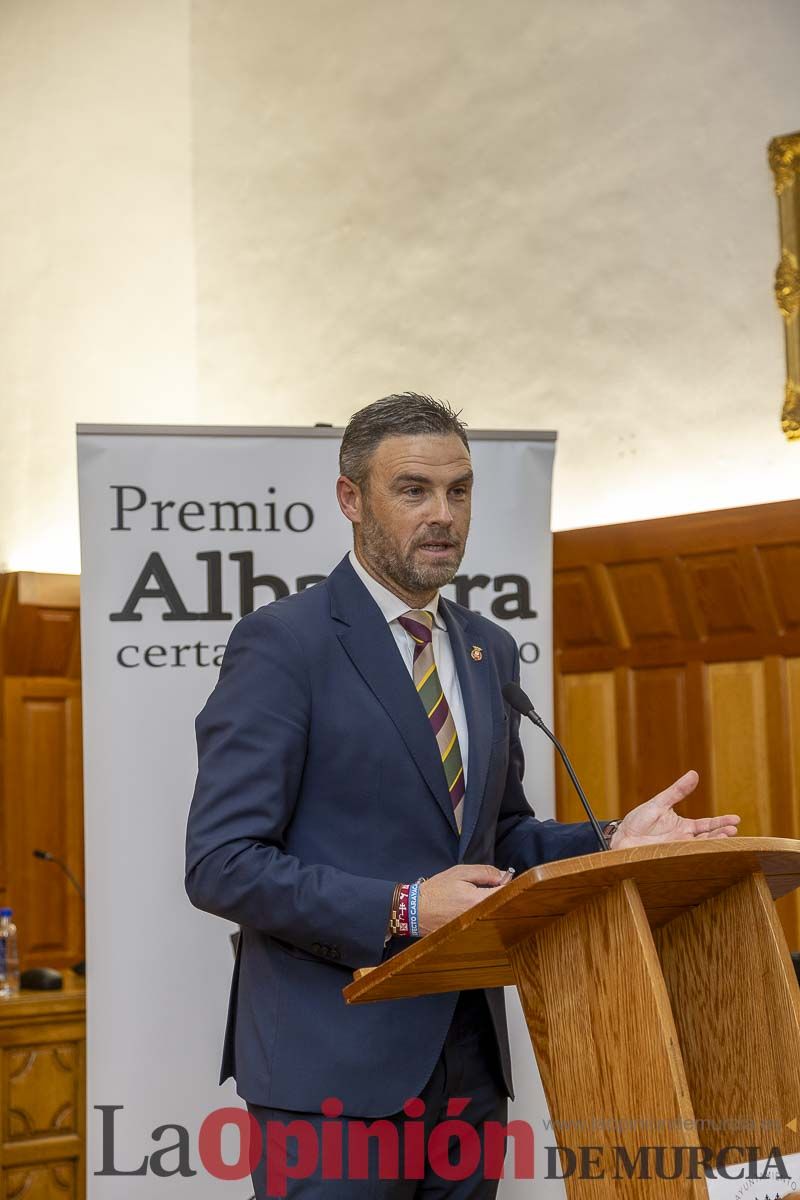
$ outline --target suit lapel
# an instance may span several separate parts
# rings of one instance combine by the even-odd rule
[[[452,830],[457,835],[454,814],[437,745],[411,678],[383,614],[345,557],[329,576],[327,582],[331,595],[331,614],[343,627],[338,634],[339,640],[355,667],[394,723]]]
[[[485,788],[490,754],[492,711],[490,680],[490,661],[479,635],[472,635],[468,619],[440,596],[439,609],[446,622],[465,709],[469,736],[467,782],[459,850],[459,860],[463,859],[478,818]],[[484,651],[481,658],[473,660],[471,653],[476,644]]]

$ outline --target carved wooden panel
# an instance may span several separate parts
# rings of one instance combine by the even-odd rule
[[[51,992],[23,992],[0,1003],[0,1200],[11,1196],[63,1196],[69,1200],[85,1200],[85,988],[82,980],[67,970],[62,990]]]
[[[792,502],[555,534],[554,544],[554,588],[557,617],[556,650],[563,672],[588,671],[612,667],[761,657],[769,653],[800,655],[800,502]]]
[[[602,646],[608,643],[612,636],[612,626],[600,592],[588,568],[582,567],[561,572],[554,581],[556,600],[562,621],[561,634],[564,646],[577,648]]]
[[[685,554],[681,560],[686,576],[687,595],[702,638],[758,633],[757,603],[739,558],[734,550],[711,554]]]
[[[558,729],[597,797],[613,796],[605,781],[612,779],[619,785],[617,803],[596,804],[602,816],[615,816],[661,789],[691,766],[700,772],[700,787],[680,811],[690,815],[734,810],[742,813],[744,834],[800,837],[800,501],[558,533],[554,538],[554,632]],[[778,904],[791,948],[800,948],[800,901],[790,896]],[[557,811],[565,820],[580,818],[564,778],[558,778]]]
[[[2,1116],[4,1141],[10,1142],[61,1133],[76,1132],[79,1127],[78,1112],[81,1085],[81,1056],[79,1046],[73,1042],[6,1048],[4,1070],[6,1089],[4,1109]]]
[[[766,584],[771,595],[781,633],[797,633],[800,629],[800,544],[785,544],[759,547],[758,558],[766,579]]]
[[[3,1172],[5,1179],[5,1189],[1,1194],[4,1200],[60,1200],[78,1200],[77,1171],[75,1161],[63,1161],[28,1165],[20,1167],[8,1168]]]
[[[680,639],[681,632],[669,588],[668,580],[659,561],[646,561],[610,564],[608,568],[608,575],[625,627],[629,642]]]

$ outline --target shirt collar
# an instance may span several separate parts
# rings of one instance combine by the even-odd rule
[[[375,601],[386,619],[387,623],[391,623],[410,610],[406,601],[397,596],[372,576],[363,566],[352,549],[348,556],[351,564],[356,573]],[[434,624],[440,629],[447,629],[439,609],[439,591],[424,607],[433,614]]]

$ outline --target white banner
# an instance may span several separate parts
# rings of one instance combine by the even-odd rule
[[[85,771],[85,854],[87,903],[88,1137],[88,1200],[134,1200],[167,1197],[248,1199],[249,1179],[222,1183],[205,1169],[198,1153],[198,1133],[204,1116],[223,1105],[241,1106],[232,1081],[216,1086],[233,958],[228,936],[234,927],[191,907],[183,888],[185,826],[196,770],[194,719],[213,687],[229,631],[243,613],[324,577],[351,546],[351,529],[337,507],[334,491],[340,431],[80,426],[78,448],[82,558],[81,613]],[[552,716],[551,543],[549,521],[554,435],[477,433],[470,436],[476,478],[471,535],[459,576],[444,594],[505,625],[521,645],[521,683],[546,720]],[[544,1111],[528,1038],[514,996],[509,1006],[518,1100],[513,1115],[534,1121]],[[539,816],[553,815],[552,756],[547,743],[526,726],[527,793]],[[501,1196],[530,1195],[530,1182],[502,1184]],[[231,1130],[230,1158],[236,1158],[236,1137]]]

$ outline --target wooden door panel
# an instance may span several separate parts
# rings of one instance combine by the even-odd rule
[[[80,897],[58,866],[32,857],[34,848],[44,848],[65,861],[80,882],[83,874],[83,849],[80,720],[80,686],[78,681],[7,677],[4,687],[5,746],[3,782],[7,860],[5,865],[6,903],[13,907],[17,918],[22,968],[35,965],[67,966],[83,955],[83,913]]]

